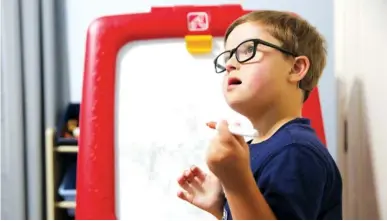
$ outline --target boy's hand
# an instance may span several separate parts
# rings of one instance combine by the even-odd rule
[[[218,126],[218,133],[212,140],[209,147],[207,154],[207,163],[209,168],[220,180],[222,184],[225,188],[240,188],[237,186],[241,185],[241,181],[247,176],[251,173],[250,168],[250,157],[249,148],[245,141],[243,137],[233,134],[229,131],[228,127],[228,123],[225,121],[221,121]]]
[[[211,173],[205,174],[199,167],[193,166],[187,170],[178,178],[178,182],[180,186],[184,191],[180,191],[177,193],[178,197],[190,203],[199,208],[208,212],[213,215],[219,219],[222,217],[223,208],[224,200],[224,196],[222,192],[222,187],[219,180],[216,176]]]

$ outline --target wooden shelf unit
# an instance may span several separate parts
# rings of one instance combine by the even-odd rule
[[[71,146],[67,145],[63,146],[55,146],[55,135],[56,131],[52,128],[48,128],[45,133],[46,147],[45,159],[46,185],[46,215],[47,220],[67,220],[72,218],[67,215],[67,209],[75,209],[76,205],[76,202],[70,201],[66,201],[62,200],[58,193],[58,189],[62,178],[63,178],[64,169],[66,165],[65,159],[61,156],[68,154],[77,154],[78,150],[78,146]]]

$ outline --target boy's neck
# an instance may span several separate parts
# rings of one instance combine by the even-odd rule
[[[269,110],[265,112],[261,112],[258,116],[249,117],[249,119],[253,125],[255,129],[257,129],[259,133],[259,136],[253,140],[253,143],[258,143],[268,139],[280,128],[285,124],[293,119],[301,117],[302,103],[298,105],[293,103],[293,104],[274,106],[272,106]]]

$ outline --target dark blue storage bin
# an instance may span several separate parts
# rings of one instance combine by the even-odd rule
[[[80,104],[78,103],[70,103],[62,114],[56,129],[57,133],[56,134],[56,145],[78,145],[78,140],[74,138],[70,138],[64,137],[64,134],[66,130],[68,120],[73,119],[77,120],[79,123]]]
[[[76,162],[73,162],[67,167],[63,178],[58,190],[58,194],[66,201],[71,201],[75,202],[76,198]],[[74,216],[75,214],[75,209],[68,209],[67,212],[69,216]]]

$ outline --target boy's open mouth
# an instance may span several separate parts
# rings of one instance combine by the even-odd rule
[[[243,82],[239,79],[234,77],[232,77],[228,79],[228,86],[234,86],[239,85]]]

